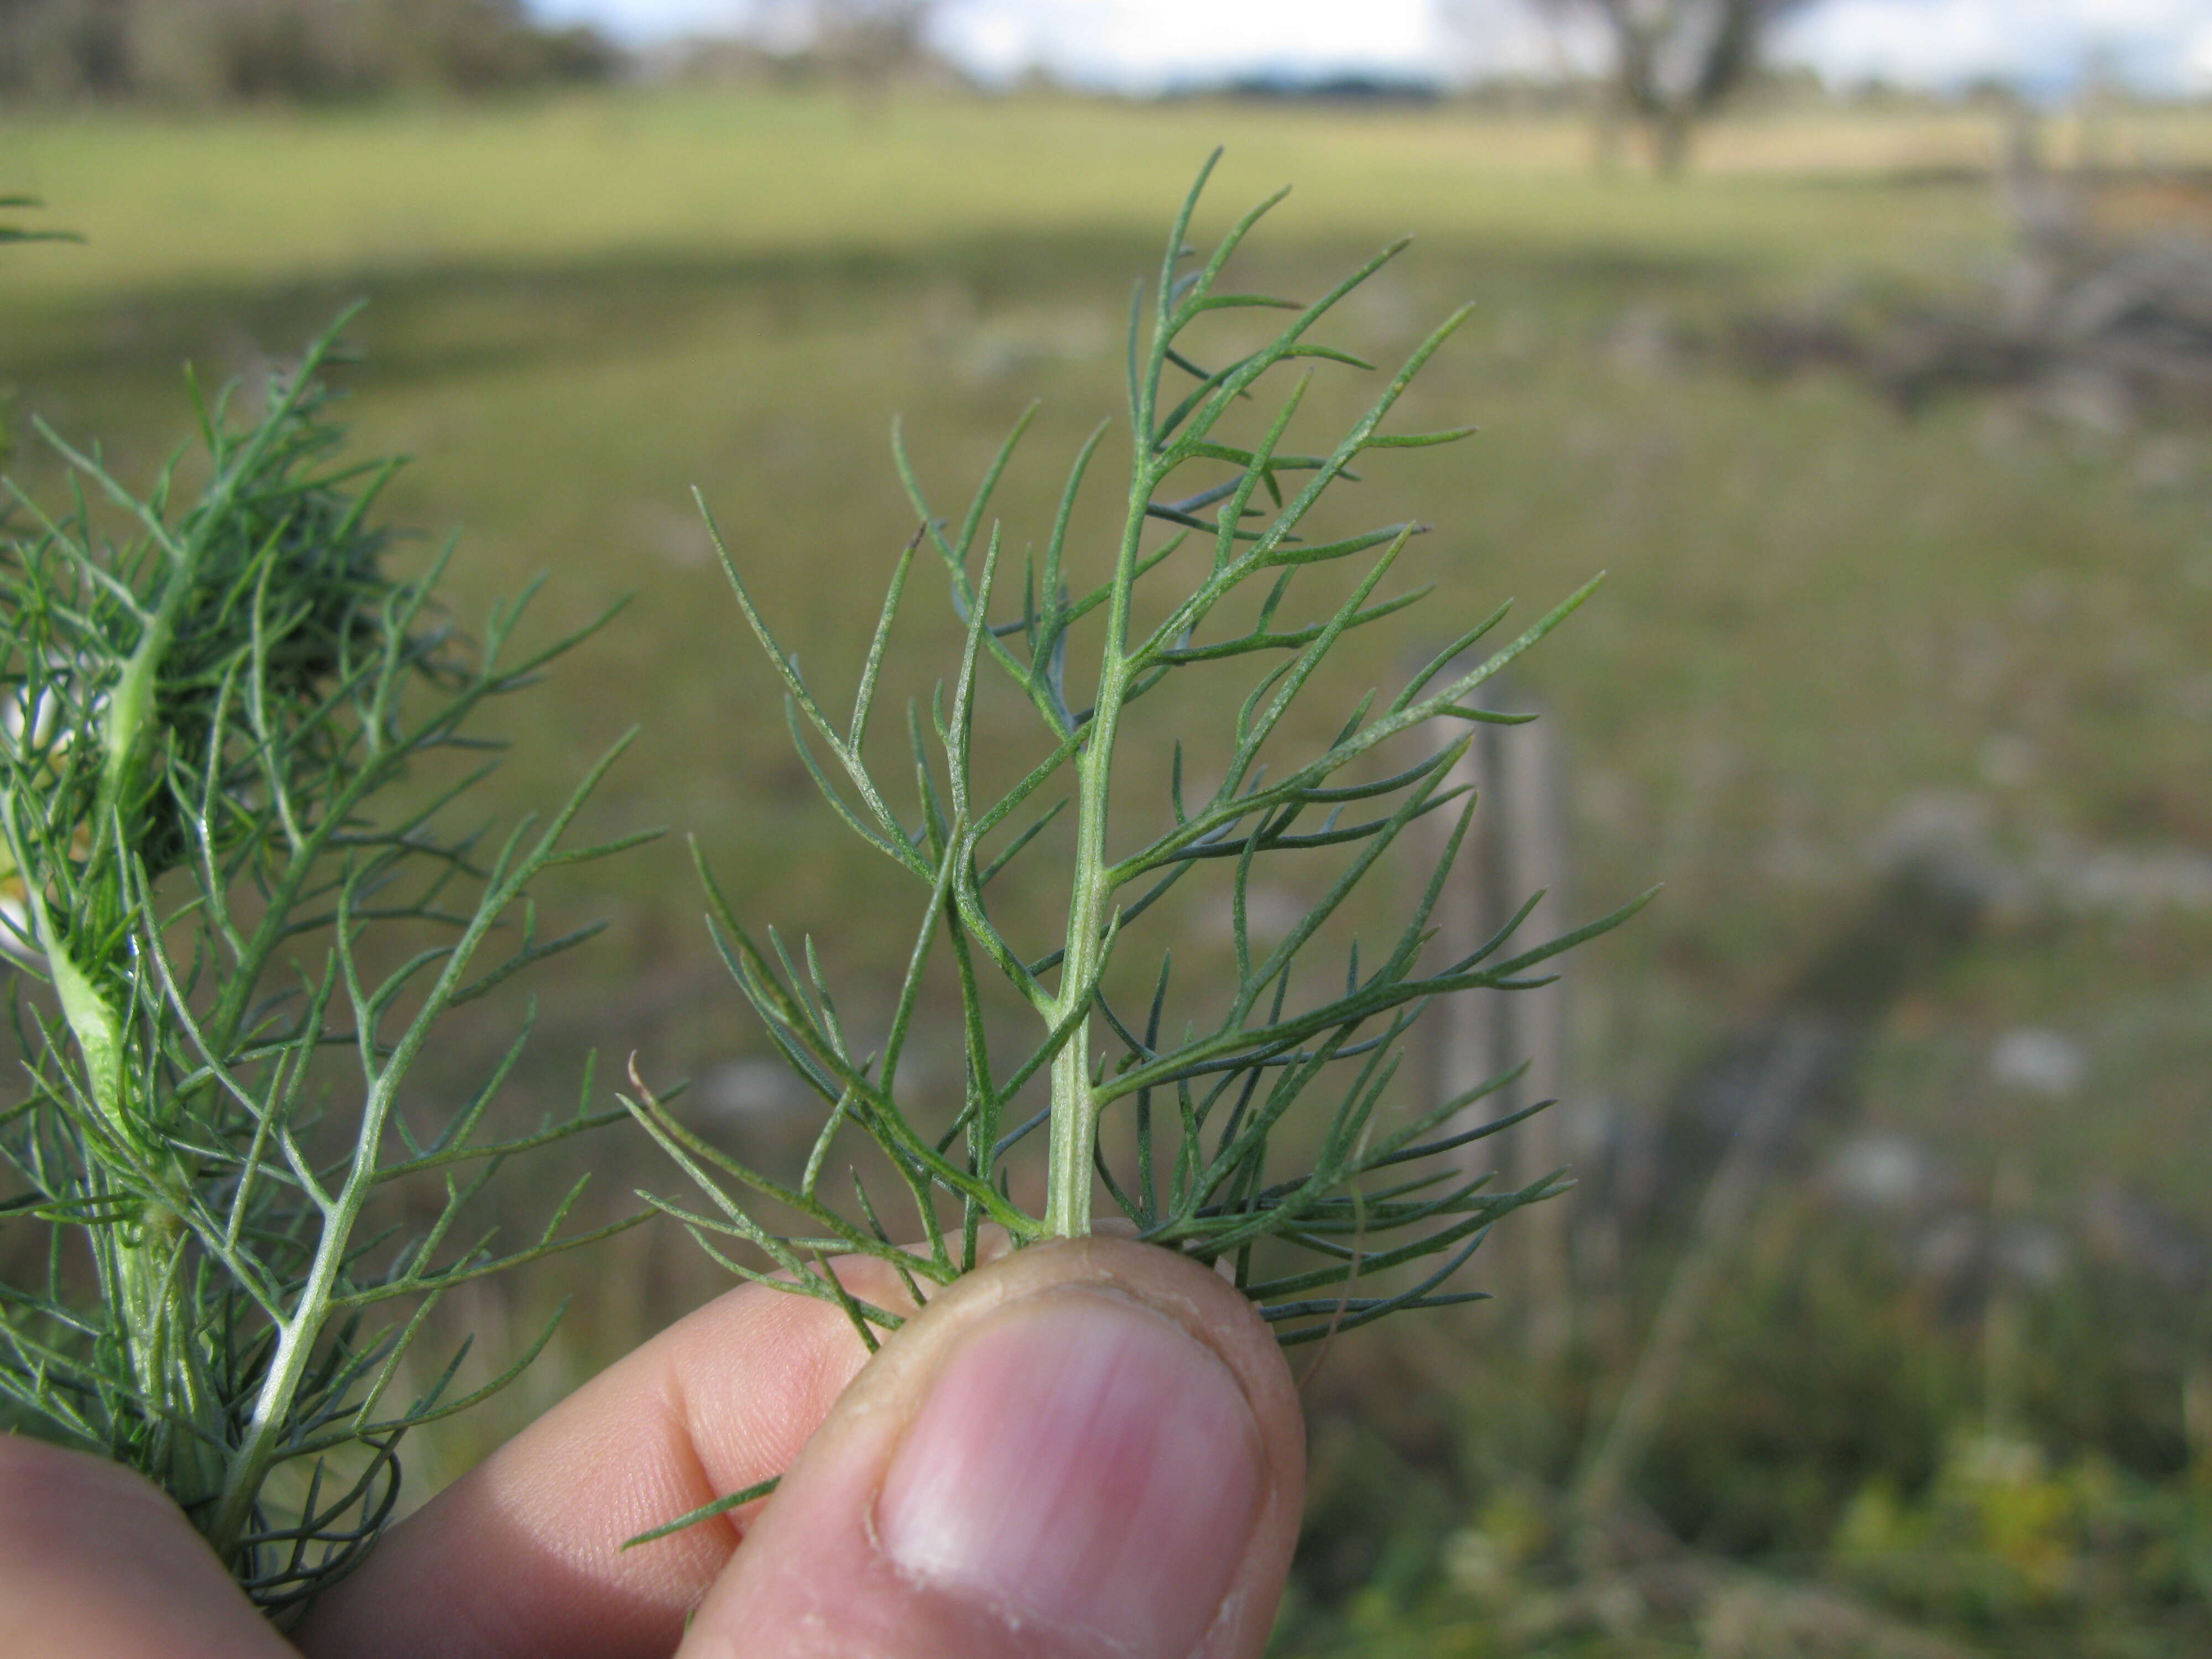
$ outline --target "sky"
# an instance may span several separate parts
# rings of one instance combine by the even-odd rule
[[[1258,71],[1307,76],[1358,71],[1427,78],[1547,71],[1576,49],[1536,21],[1521,0],[941,0],[935,34],[942,49],[986,78],[1010,78],[1035,65],[1078,83],[1136,92]],[[2098,53],[2138,86],[2161,92],[2212,92],[2212,0],[1820,0],[1787,25],[1773,45],[1777,58],[1810,65],[1835,82],[1883,81],[1936,88],[1993,76],[2045,92],[2061,90]],[[589,21],[635,45],[732,28],[751,10],[746,0],[532,0],[548,20]]]

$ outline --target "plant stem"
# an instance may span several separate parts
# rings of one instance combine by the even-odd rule
[[[1100,675],[1090,728],[1076,763],[1079,778],[1077,846],[1059,995],[1048,1018],[1054,1027],[1094,996],[1108,947],[1105,923],[1114,891],[1106,847],[1114,746],[1129,678],[1126,646],[1130,602],[1149,501],[1156,483],[1148,466],[1136,469],[1111,597],[1107,603]],[[1080,1022],[1052,1065],[1046,1232],[1052,1237],[1079,1237],[1090,1234],[1093,1168],[1100,1103],[1091,1082],[1089,1021]]]
[[[174,1426],[180,1422],[210,1429],[198,1419],[210,1396],[178,1278],[187,1230],[172,1202],[142,1198],[136,1224],[118,1231],[112,1258],[131,1370],[166,1445],[164,1488],[185,1504],[211,1494],[215,1474],[204,1443]],[[118,911],[124,905],[125,874],[136,852],[134,797],[155,734],[155,688],[179,617],[191,596],[207,533],[204,529],[179,545],[167,544],[168,579],[107,700],[100,730],[102,757],[94,817],[94,848],[106,842],[112,862],[112,896]],[[94,1102],[114,1133],[180,1202],[184,1182],[141,1102],[132,1101],[138,1069],[131,1065],[118,1014],[94,977],[73,961],[61,939],[50,928],[44,941],[63,1012],[83,1052]],[[234,489],[234,471],[217,485],[225,497]]]
[[[229,1455],[217,1509],[205,1533],[218,1557],[228,1565],[236,1555],[265,1476],[274,1459],[278,1437],[289,1423],[292,1404],[323,1326],[351,1237],[352,1224],[366,1200],[370,1170],[366,1161],[357,1163],[339,1197],[330,1204],[311,1272],[289,1319],[283,1323],[275,1352],[255,1402],[252,1419],[241,1443]],[[374,1091],[363,1118],[380,1133],[386,1098],[381,1089]]]

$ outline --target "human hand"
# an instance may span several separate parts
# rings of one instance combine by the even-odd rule
[[[1121,1240],[1095,1237],[1006,1255],[945,1291],[869,1358],[837,1309],[753,1285],[724,1295],[610,1368],[392,1531],[360,1570],[322,1596],[295,1634],[313,1659],[1255,1659],[1265,1644],[1295,1540],[1304,1474],[1299,1407],[1279,1351],[1241,1294],[1188,1259]],[[26,1440],[0,1437],[0,1631],[19,1659],[295,1659],[299,1654],[252,1608],[168,1498],[119,1466]],[[622,1540],[787,1469],[773,1498],[626,1552]],[[894,1307],[903,1298],[883,1263],[840,1264],[855,1294]]]

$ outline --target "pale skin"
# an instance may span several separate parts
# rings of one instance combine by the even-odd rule
[[[1304,1489],[1303,1430],[1295,1390],[1277,1346],[1243,1297],[1211,1272],[1162,1249],[1097,1237],[1005,1255],[939,1295],[870,1358],[836,1307],[753,1285],[721,1296],[611,1367],[390,1533],[364,1567],[322,1597],[288,1642],[251,1607],[173,1504],[136,1475],[92,1456],[0,1437],[0,1630],[25,1659],[1258,1659],[1286,1577]],[[626,1552],[623,1539],[786,1470],[775,1498]],[[878,1263],[840,1264],[856,1292],[886,1306],[902,1302],[896,1279]]]

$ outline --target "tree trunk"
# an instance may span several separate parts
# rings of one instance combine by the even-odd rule
[[[1690,159],[1694,122],[1691,112],[1678,106],[1661,110],[1647,118],[1647,135],[1655,173],[1665,179],[1678,179],[1686,173]]]
[[[1618,96],[1608,94],[1597,99],[1595,108],[1593,160],[1596,172],[1602,177],[1614,178],[1626,170],[1629,113]]]

